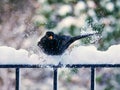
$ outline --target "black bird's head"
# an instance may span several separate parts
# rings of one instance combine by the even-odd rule
[[[50,31],[46,32],[46,36],[45,34],[46,39],[53,40],[54,38],[54,33]]]
[[[45,37],[44,35],[38,43],[38,45],[43,51],[44,52],[47,54],[53,54],[55,52],[52,52],[57,50],[55,50],[58,44],[58,42],[56,38],[56,36],[53,32],[49,31],[47,33],[46,31]]]

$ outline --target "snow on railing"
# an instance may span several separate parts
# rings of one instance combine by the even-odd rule
[[[120,53],[119,55],[120,49],[120,45],[113,45],[115,46],[111,46],[107,51],[99,51],[93,46],[82,46],[76,47],[70,51],[66,51],[63,55],[59,56],[48,56],[40,52],[39,55],[35,54],[29,54],[29,52],[23,49],[17,50],[13,48],[5,46],[1,46],[0,49],[0,68],[16,68],[16,90],[19,90],[19,69],[22,68],[53,68],[54,72],[53,85],[54,85],[53,90],[57,90],[57,73],[58,75],[57,69],[60,68],[64,67],[71,68],[79,68],[83,67],[87,68],[91,68],[91,90],[94,90],[94,82],[95,76],[94,78],[95,72],[95,68],[98,67],[120,67]]]

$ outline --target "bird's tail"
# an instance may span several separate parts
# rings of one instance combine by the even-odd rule
[[[92,34],[88,34],[77,36],[71,38],[72,43],[73,42],[79,39],[85,38],[96,34],[94,33]]]
[[[67,47],[75,41],[83,38],[91,36],[97,34],[95,33],[91,34],[87,34],[78,36],[73,37],[67,42],[65,46]]]

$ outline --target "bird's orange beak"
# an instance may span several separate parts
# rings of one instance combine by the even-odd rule
[[[53,36],[49,36],[49,39],[52,40],[53,38]]]

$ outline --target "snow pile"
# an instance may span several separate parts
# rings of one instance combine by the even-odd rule
[[[80,46],[76,48],[74,48],[70,54],[70,55],[65,56],[64,58],[66,58],[64,62],[66,63],[70,63],[79,64],[77,63],[84,64],[116,64],[120,63],[120,53],[119,55],[120,49],[120,45],[113,45],[115,46],[111,46],[107,51],[98,51],[95,46]],[[68,56],[69,58],[67,61]]]
[[[22,49],[18,50],[15,49],[10,47],[5,46],[1,46],[0,49],[0,64],[30,64],[34,62],[35,61],[36,61],[37,55],[34,55],[34,54],[29,57],[27,56],[29,56],[27,51]],[[36,59],[34,61],[32,60],[33,58]]]
[[[66,51],[63,55],[59,56],[50,56],[43,54],[45,53],[40,52],[39,55],[35,54],[29,54],[29,52],[25,50],[22,49],[18,50],[15,49],[10,47],[5,46],[1,46],[0,49],[0,64],[56,64],[56,65],[60,63],[61,62],[63,64],[119,64],[120,62],[120,53],[119,55],[120,49],[120,45],[115,45],[111,46],[107,51],[98,51],[95,46],[81,46],[73,48],[72,51]]]

